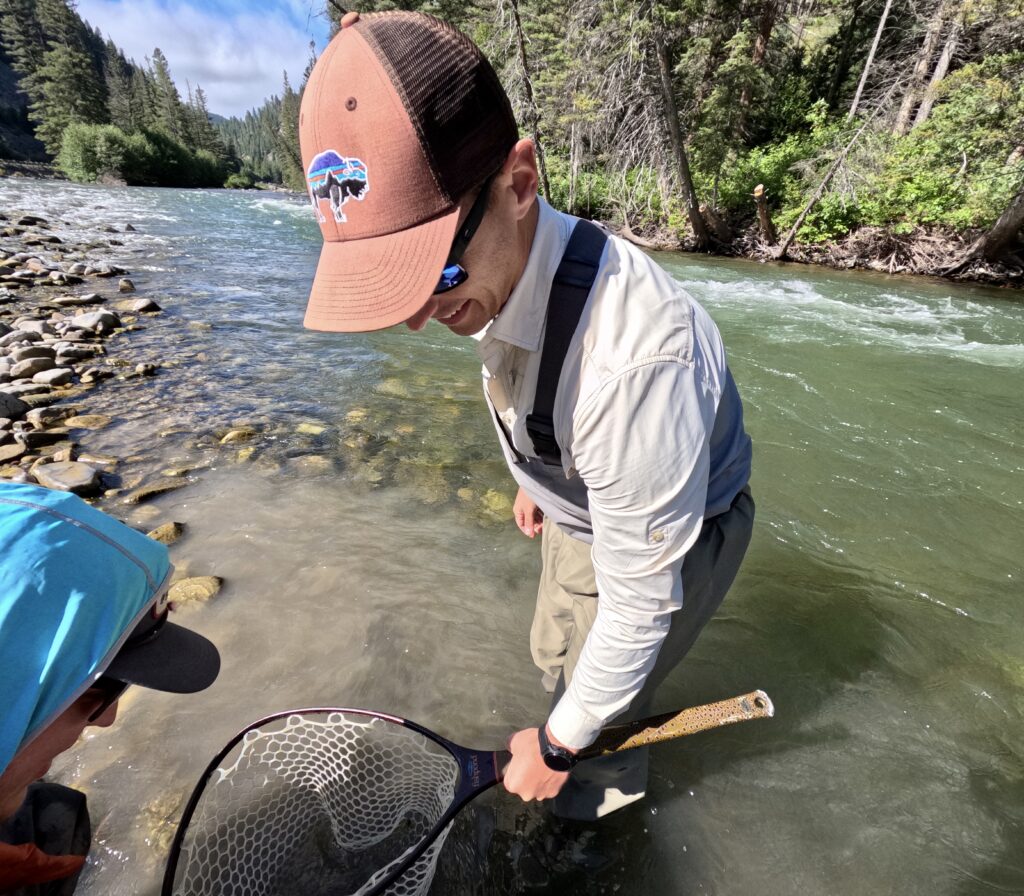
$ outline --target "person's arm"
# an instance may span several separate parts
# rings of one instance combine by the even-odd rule
[[[668,358],[632,367],[610,381],[577,413],[572,450],[578,472],[587,485],[594,532],[593,559],[599,595],[598,611],[567,690],[546,723],[551,741],[576,751],[592,743],[601,728],[626,709],[642,687],[668,631],[672,613],[683,604],[681,569],[683,555],[698,537],[703,520],[709,467],[709,443],[719,396],[700,363],[688,366]],[[506,788],[528,800],[555,796],[568,776],[548,770],[540,757],[535,727],[514,734],[510,746],[514,756],[505,780]]]
[[[703,363],[686,364],[676,360],[657,360],[628,369],[609,381],[577,415],[573,451],[579,473],[587,485],[594,535],[592,555],[599,597],[598,612],[567,690],[548,720],[551,731],[561,742],[577,749],[589,745],[603,726],[625,710],[642,687],[670,626],[671,614],[683,605],[681,572],[683,556],[700,534],[706,500],[710,462],[709,443],[719,397],[715,378],[707,376]]]

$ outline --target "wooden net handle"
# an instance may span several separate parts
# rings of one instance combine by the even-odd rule
[[[670,740],[713,728],[759,718],[771,718],[774,714],[773,702],[763,690],[757,690],[750,693],[713,703],[655,716],[634,722],[603,729],[596,741],[578,754],[578,759],[586,759]]]

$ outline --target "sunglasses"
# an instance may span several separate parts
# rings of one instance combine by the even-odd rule
[[[128,683],[107,677],[100,677],[88,690],[94,692],[99,692],[102,697],[101,705],[88,718],[88,723],[93,723],[97,720],[122,696],[129,686]]]
[[[495,175],[491,175],[484,183],[469,213],[455,237],[437,286],[432,293],[436,295],[446,292],[464,283],[468,278],[468,273],[460,262],[481,222],[486,210],[489,191]]]

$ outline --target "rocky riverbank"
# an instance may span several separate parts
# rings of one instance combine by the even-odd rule
[[[99,257],[124,242],[86,232],[81,241],[71,242],[52,233],[49,221],[36,215],[0,212],[0,478],[74,493],[90,499],[118,499],[131,506],[187,484],[181,476],[143,483],[120,456],[88,450],[89,435],[111,424],[110,416],[89,412],[89,397],[107,381],[156,376],[159,366],[148,362],[135,363],[108,352],[108,344],[137,329],[139,317],[160,314],[160,305],[148,297],[125,298],[136,291],[128,271]],[[176,599],[206,599],[216,592],[222,583],[213,576],[179,581],[175,586]],[[148,534],[170,545],[184,534],[181,524],[167,520]],[[120,228],[108,224],[103,235],[135,232],[131,223]],[[70,224],[62,222],[65,234]]]

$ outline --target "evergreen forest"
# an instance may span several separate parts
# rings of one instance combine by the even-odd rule
[[[512,98],[522,133],[537,141],[544,195],[562,210],[608,222],[640,245],[814,261],[895,271],[981,275],[1005,283],[1024,272],[1020,234],[1024,219],[1024,0],[365,0],[358,10],[415,9],[441,16],[467,32],[489,55]],[[5,65],[12,69],[28,105],[19,113],[0,89],[0,128],[22,115],[51,159],[71,177],[89,180],[110,173],[128,183],[247,186],[261,181],[305,188],[296,128],[303,86],[283,81],[282,94],[240,118],[212,120],[198,84],[180,98],[159,49],[141,67],[79,18],[68,0],[0,0],[0,87]],[[348,6],[331,0],[323,6],[335,27]]]

